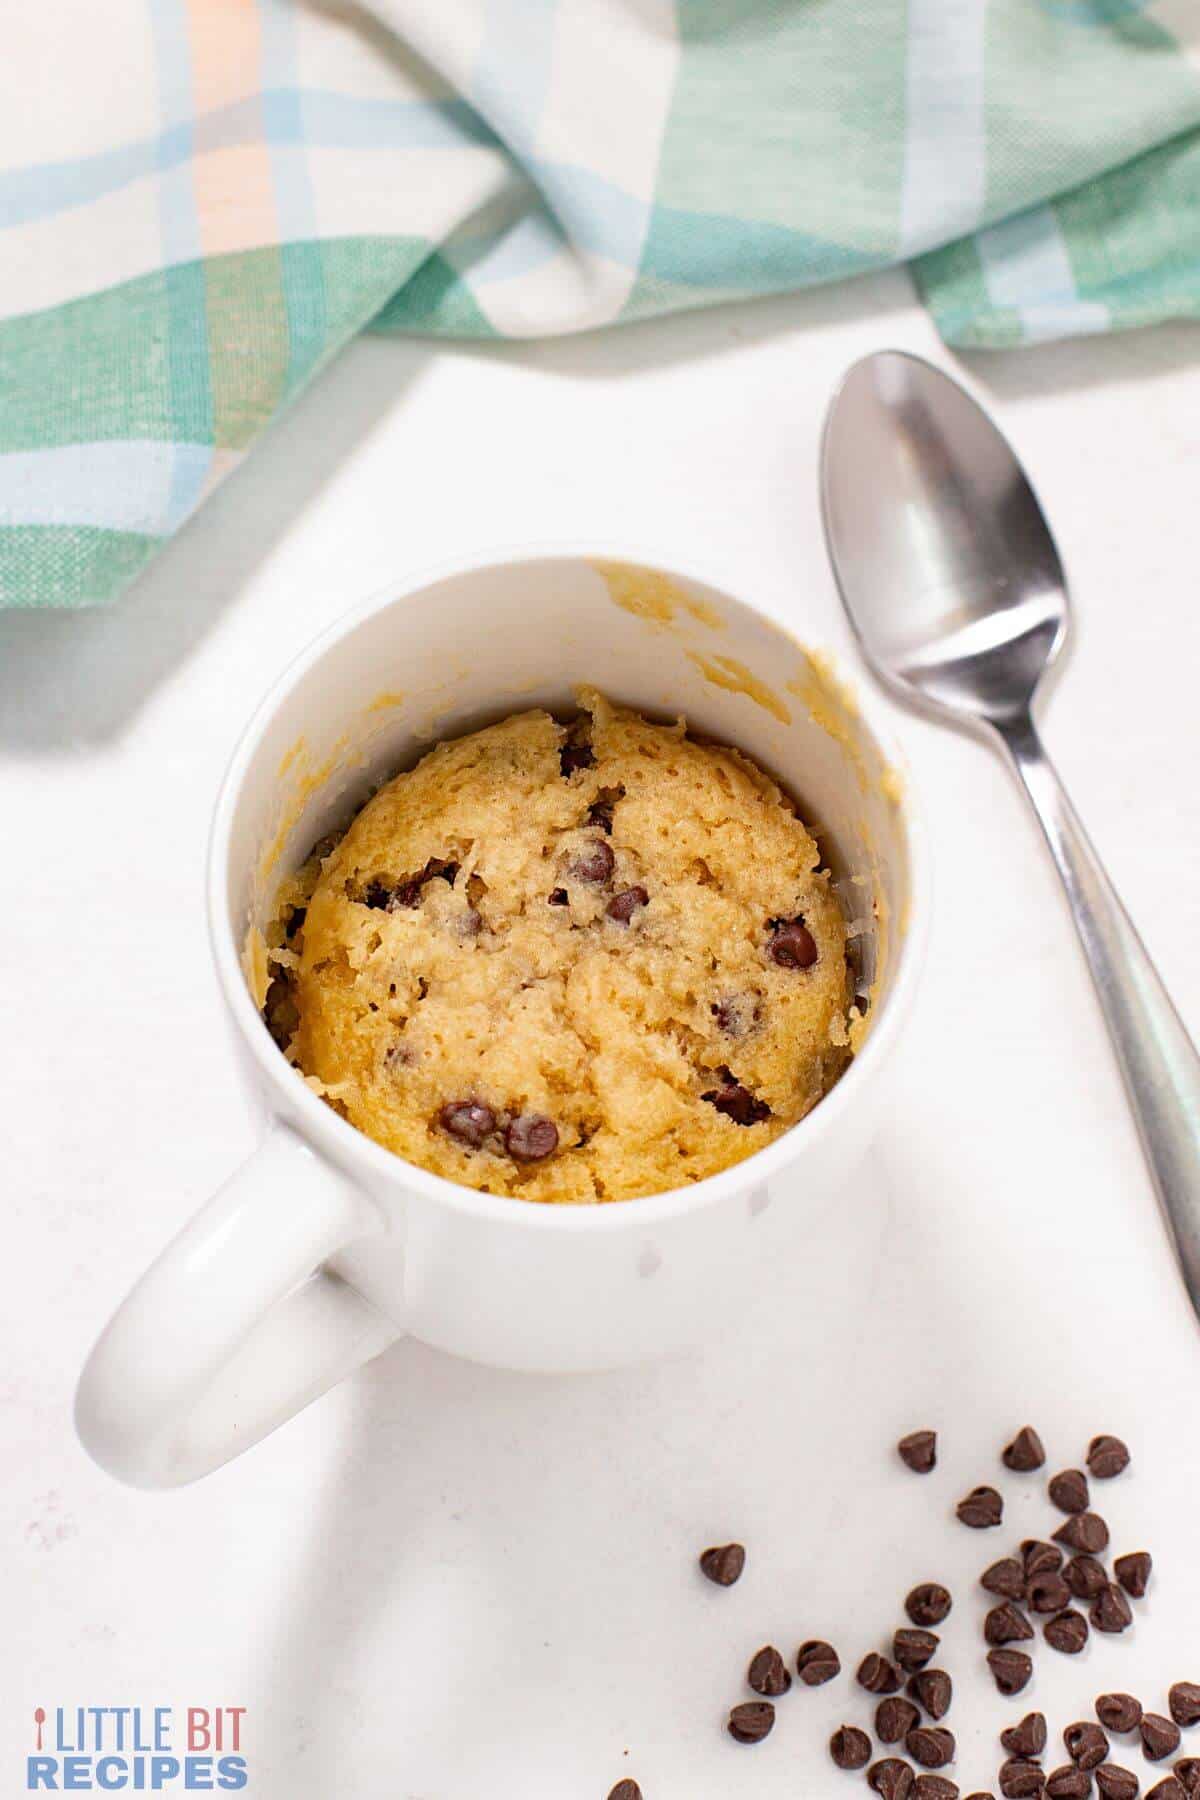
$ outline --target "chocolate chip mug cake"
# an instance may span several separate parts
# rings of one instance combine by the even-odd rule
[[[813,837],[776,784],[742,752],[689,739],[683,723],[656,725],[583,689],[580,716],[567,726],[536,709],[439,746],[371,798],[339,842],[323,844],[280,894],[266,1019],[288,1057],[332,1107],[378,1143],[420,1167],[479,1190],[547,1202],[614,1201],[680,1187],[731,1166],[776,1138],[813,1108],[849,1061],[853,990],[847,970],[845,921]]]

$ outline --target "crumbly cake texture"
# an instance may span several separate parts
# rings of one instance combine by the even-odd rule
[[[276,973],[266,1012],[278,1042],[318,1092],[357,1128],[403,1158],[468,1187],[544,1202],[607,1202],[695,1183],[751,1155],[805,1116],[837,1078],[849,1057],[846,924],[813,838],[777,785],[742,753],[688,738],[684,724],[656,725],[582,689],[580,717],[565,726],[543,711],[530,711],[438,747],[372,797],[338,844],[322,846],[283,891],[271,951]]]

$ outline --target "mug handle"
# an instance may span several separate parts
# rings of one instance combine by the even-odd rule
[[[376,1205],[281,1122],[274,1122],[261,1145],[146,1271],[104,1330],[83,1371],[76,1394],[75,1425],[84,1447],[101,1466],[129,1485],[155,1489],[192,1482],[241,1453],[403,1334],[399,1326],[323,1265],[339,1248],[384,1231],[384,1219]]]

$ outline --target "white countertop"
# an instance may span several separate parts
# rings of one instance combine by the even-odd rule
[[[1098,1495],[1120,1549],[1151,1548],[1159,1570],[1135,1630],[1070,1662],[1043,1649],[1029,1698],[1061,1728],[1114,1686],[1162,1706],[1169,1681],[1200,1678],[1200,1558],[1195,1554],[1200,1336],[1176,1277],[1064,905],[1018,793],[999,763],[972,741],[895,713],[933,829],[937,903],[928,967],[891,1120],[846,1199],[813,1217],[811,1258],[779,1273],[744,1330],[700,1354],[640,1372],[556,1379],[496,1373],[405,1342],[249,1455],[194,1488],[156,1496],[123,1490],[86,1461],[71,1432],[71,1388],[91,1340],[143,1265],[252,1146],[262,1126],[232,1057],[204,936],[202,874],[208,821],[224,763],[260,691],[320,626],[395,574],[475,546],[610,535],[734,573],[810,641],[848,650],[818,526],[815,478],[819,425],[832,384],[852,357],[890,342],[949,360],[901,273],[853,285],[544,345],[478,349],[370,339],[352,348],[110,613],[0,617],[0,748],[10,868],[4,912],[6,1199],[16,1235],[7,1286],[0,1542],[9,1621],[0,1650],[0,1793],[22,1793],[35,1705],[243,1705],[251,1792],[275,1800],[602,1800],[622,1774],[636,1775],[648,1800],[781,1800],[867,1791],[825,1758],[829,1730],[870,1713],[850,1679],[785,1697],[769,1743],[738,1749],[721,1732],[756,1647],[830,1637],[847,1665],[887,1641],[914,1580],[941,1576],[960,1593],[946,1636],[964,1792],[995,1783],[995,1728],[1017,1715],[981,1674],[974,1572],[1018,1538],[1054,1528],[1036,1479],[1005,1478],[1013,1529],[980,1537],[952,1522],[951,1502],[999,1472],[998,1449],[1026,1419],[1042,1430],[1055,1468],[1077,1462],[1094,1431],[1125,1434],[1137,1468]],[[1043,722],[1068,786],[1187,1019],[1200,1029],[1196,547],[1200,534],[1200,335],[1185,328],[971,359],[967,373],[1026,458],[1072,573],[1079,630]],[[736,1535],[750,1550],[743,1582],[723,1593],[695,1575],[698,1550]],[[891,1444],[922,1423],[941,1429],[943,1466],[926,1482],[898,1467]]]

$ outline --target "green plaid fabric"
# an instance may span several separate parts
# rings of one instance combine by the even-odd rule
[[[58,8],[23,9],[0,78],[0,606],[84,606],[111,599],[242,458],[267,422],[359,330],[504,338],[579,330],[744,295],[783,291],[909,260],[942,336],[959,346],[1004,346],[1200,313],[1200,6],[1189,0],[463,0],[439,10],[416,0],[376,0],[374,10],[300,6],[299,0],[119,0],[74,14],[68,39]]]

